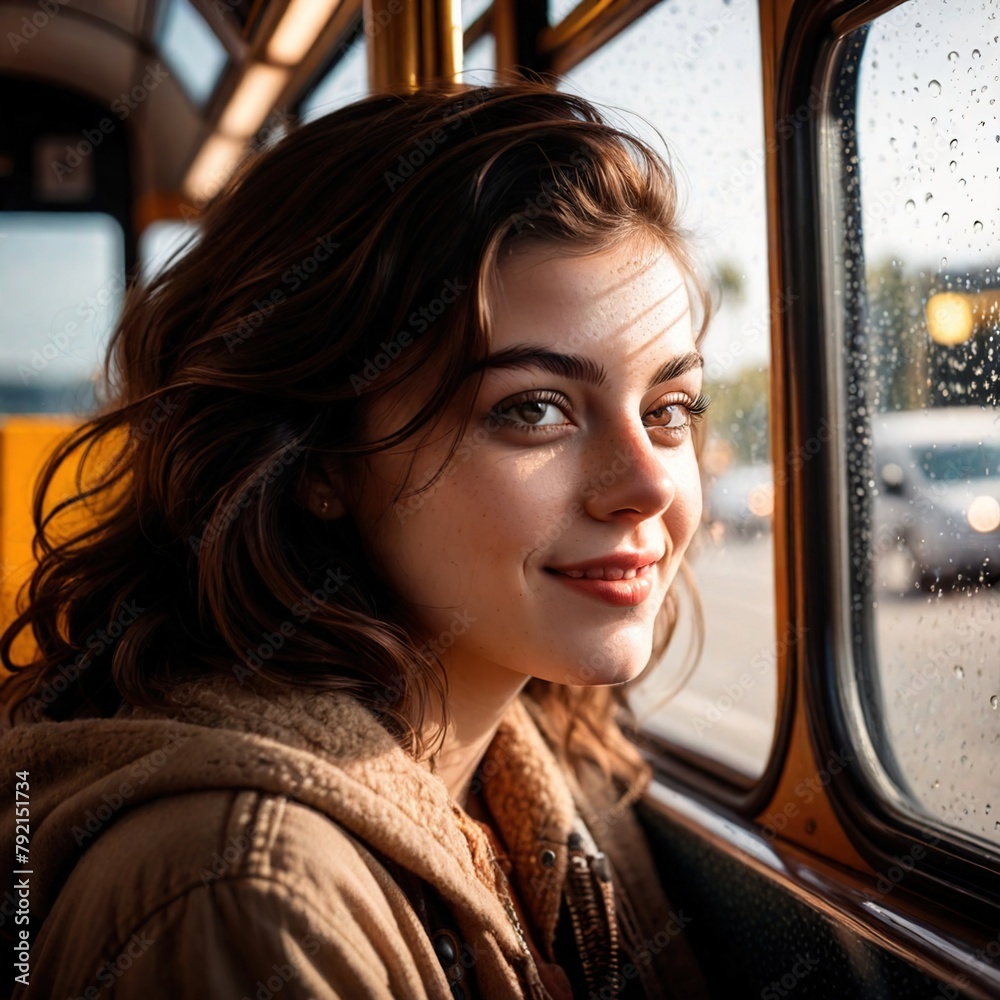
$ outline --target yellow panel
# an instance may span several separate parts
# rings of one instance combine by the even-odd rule
[[[31,512],[36,481],[45,461],[64,437],[77,426],[78,420],[71,417],[31,416],[4,418],[0,423],[0,625],[6,627],[14,617],[16,593],[29,577],[35,561],[32,546],[34,534]],[[45,511],[50,510],[59,501],[76,493],[75,477],[80,455],[79,451],[73,460],[62,464],[46,498]],[[78,505],[58,517],[59,537],[65,537],[67,531],[78,529],[92,514]],[[32,655],[31,637],[23,631],[12,650],[15,660],[22,663]],[[105,449],[96,449],[95,454],[100,456]]]

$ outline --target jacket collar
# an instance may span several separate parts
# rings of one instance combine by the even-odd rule
[[[503,894],[486,831],[454,802],[442,780],[407,754],[371,711],[350,694],[273,686],[260,693],[225,676],[178,686],[169,696],[171,717],[183,722],[260,736],[322,758],[341,775],[313,802],[353,834],[435,886],[446,899],[468,906],[468,886],[475,881],[488,891],[491,905]],[[569,859],[569,844],[574,833],[597,852],[574,804],[574,795],[529,706],[535,705],[523,694],[508,707],[474,777],[504,839],[517,892],[538,932],[538,942],[551,961]],[[155,717],[155,713],[131,708],[128,718]],[[304,776],[294,794],[299,798],[312,782]]]

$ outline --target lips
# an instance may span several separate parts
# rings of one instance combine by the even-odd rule
[[[654,566],[663,557],[654,552],[626,552],[612,554],[572,566],[546,567],[546,571],[580,594],[607,604],[622,607],[640,605],[651,595],[654,585]]]

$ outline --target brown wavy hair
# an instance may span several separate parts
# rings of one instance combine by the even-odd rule
[[[13,675],[2,689],[9,722],[113,715],[124,703],[159,709],[177,682],[225,671],[277,683],[349,691],[376,712],[409,752],[420,756],[430,748],[421,727],[431,697],[447,697],[441,665],[397,596],[372,571],[350,517],[322,521],[303,508],[303,486],[326,458],[352,462],[410,437],[457,397],[492,339],[489,294],[500,256],[526,241],[544,241],[579,253],[612,249],[642,234],[670,250],[687,277],[702,339],[711,306],[679,226],[677,193],[668,161],[645,143],[607,123],[592,104],[537,81],[490,87],[455,86],[403,95],[374,95],[300,127],[245,165],[204,211],[199,237],[157,277],[131,288],[104,360],[102,405],[52,453],[32,497],[37,565],[19,596],[15,619],[0,636],[0,658]],[[568,760],[586,757],[633,780],[647,771],[615,720],[624,700],[621,687],[567,686],[531,679],[526,692],[543,706]],[[363,442],[365,415],[375,394],[399,385],[422,386],[428,360],[445,361],[443,374],[413,420],[386,439]],[[373,382],[362,374],[420,304],[432,301],[449,278],[470,288]],[[46,497],[59,467],[77,461],[77,492],[46,510]],[[658,618],[654,662],[665,649],[677,617],[673,589]],[[37,655],[28,663],[13,662],[13,641],[30,627]],[[83,527],[56,539],[54,525],[72,509],[84,512]],[[467,411],[443,467],[452,458],[468,427]]]

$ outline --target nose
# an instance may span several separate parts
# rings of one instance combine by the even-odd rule
[[[594,444],[589,472],[583,485],[584,508],[589,515],[601,521],[619,517],[629,517],[637,523],[663,513],[669,508],[677,494],[677,483],[670,471],[671,461],[681,457],[673,454],[677,449],[655,442],[638,417],[630,418],[620,416]]]

